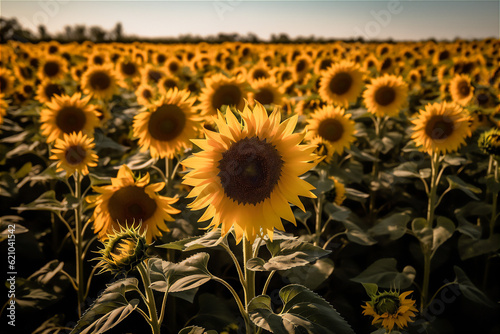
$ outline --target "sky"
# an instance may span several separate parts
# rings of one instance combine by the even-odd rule
[[[305,36],[345,39],[362,37],[366,40],[372,39],[417,40],[433,38],[440,40],[445,39],[451,40],[457,37],[467,39],[494,37],[500,38],[500,5],[498,0],[480,1],[449,0],[443,1],[400,0],[368,1],[337,1],[333,0],[313,1],[248,1],[244,0],[168,1],[162,0],[148,1],[112,0],[98,1],[50,0],[26,1],[22,0],[0,0],[0,16],[8,18],[16,17],[23,26],[35,32],[38,24],[44,24],[50,33],[62,32],[66,25],[84,24],[88,26],[98,25],[108,30],[112,29],[118,22],[122,22],[124,34],[145,37],[173,37],[187,34],[205,36],[221,33],[237,33],[241,35],[253,33],[263,39],[269,39],[272,34],[287,33],[290,37]]]

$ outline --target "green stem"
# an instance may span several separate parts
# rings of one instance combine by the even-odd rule
[[[490,222],[489,237],[492,238],[493,236],[495,226],[496,222],[497,212],[498,192],[493,192],[492,201],[492,210]],[[495,160],[493,163],[494,173],[494,177],[495,183],[498,183],[499,179],[499,169],[498,162]]]
[[[318,204],[316,207],[316,220],[315,237],[314,246],[319,246],[321,238],[322,222],[323,201],[323,195],[321,194],[317,197]]]
[[[143,260],[137,267],[140,273],[142,279],[146,294],[146,302],[149,313],[149,323],[151,327],[153,334],[160,334],[160,323],[158,319],[158,315],[157,313],[153,290],[150,287],[151,284],[145,263]]]
[[[244,235],[243,240],[243,255],[245,278],[245,282],[246,288],[244,289],[245,295],[245,310],[248,317],[248,307],[249,303],[255,296],[255,273],[247,268],[247,263],[252,255],[252,243]],[[249,323],[247,325],[247,329],[246,334],[256,333],[253,325]]]
[[[166,195],[168,196],[170,192],[171,187],[172,173],[172,161],[170,158],[166,157],[165,160],[165,173],[166,191]]]
[[[75,196],[78,200],[78,204],[74,211],[75,211],[75,240],[76,262],[76,279],[78,302],[78,312],[79,316],[81,318],[85,292],[84,287],[83,259],[82,257],[83,249],[83,242],[81,214],[81,177],[79,172],[75,172],[74,176],[75,184]]]
[[[430,305],[440,291],[446,287],[455,284],[459,284],[455,281],[451,282],[449,282],[441,286],[435,293],[431,298],[426,306],[427,308]]]
[[[379,158],[380,152],[377,148],[374,153],[375,161],[373,162],[372,173],[372,182],[378,181],[379,175]],[[375,194],[376,192],[372,189],[372,185],[370,183],[370,198],[369,209],[371,220],[374,221],[375,217]],[[377,117],[373,119],[375,127],[375,139],[380,139],[380,136],[382,128],[383,121],[381,117],[377,116]]]
[[[247,333],[252,333],[252,325],[245,307],[241,301],[241,300],[237,293],[231,285],[224,280],[216,276],[214,276],[211,278],[222,284],[231,292],[240,312],[240,313],[244,319]]]

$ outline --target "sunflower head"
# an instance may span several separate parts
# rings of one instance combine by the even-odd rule
[[[338,205],[341,205],[345,199],[346,198],[345,193],[345,188],[344,184],[340,182],[337,178],[331,176],[328,178],[334,182],[334,187],[329,191],[325,193],[325,199],[330,202],[332,202]]]
[[[97,252],[102,255],[95,260],[99,260],[98,267],[102,268],[98,274],[108,271],[113,274],[125,273],[126,274],[135,268],[139,263],[148,258],[147,251],[149,245],[146,238],[146,232],[140,233],[141,226],[139,225],[136,227],[120,227],[120,231],[113,231],[103,243],[104,247]]]
[[[343,61],[329,67],[326,71],[323,72],[320,81],[319,93],[322,99],[328,103],[347,107],[351,103],[356,101],[363,87],[363,73],[358,64],[347,61]]]
[[[58,160],[57,171],[66,171],[66,178],[78,171],[82,175],[88,174],[88,167],[93,167],[97,166],[98,157],[93,149],[95,145],[93,138],[89,138],[81,132],[74,132],[70,134],[64,134],[63,139],[57,139],[52,150],[53,155],[49,158],[53,160]]]
[[[406,101],[408,91],[408,87],[401,77],[386,74],[382,77],[373,79],[363,94],[364,102],[369,112],[381,117],[387,116],[391,117],[395,116],[399,113],[400,109]]]
[[[371,300],[362,305],[364,315],[373,317],[372,324],[383,328],[390,333],[395,327],[398,329],[405,329],[409,322],[413,322],[412,317],[415,317],[415,313],[419,311],[414,307],[415,300],[405,298],[414,291],[409,291],[402,293],[398,291],[387,291],[379,292],[377,286],[373,285],[376,289],[372,290],[367,289]]]
[[[117,80],[115,76],[115,73],[111,66],[107,65],[97,65],[89,67],[87,71],[82,75],[82,86],[83,90],[86,94],[91,95],[96,98],[106,100],[112,97],[116,91],[117,87]]]
[[[205,114],[216,115],[218,110],[219,110],[224,106],[236,107],[238,110],[242,110],[245,104],[244,100],[246,89],[246,83],[242,75],[230,78],[229,78],[219,73],[210,77],[205,80],[205,88],[203,88],[199,99],[201,103],[202,113]]]
[[[500,129],[494,128],[484,132],[479,136],[478,145],[481,150],[486,154],[495,156],[496,158],[500,157]]]
[[[471,84],[471,79],[466,75],[461,75],[457,74],[449,83],[449,90],[453,101],[463,106],[467,105],[470,102],[474,95],[474,88]]]

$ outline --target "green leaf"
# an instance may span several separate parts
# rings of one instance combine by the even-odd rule
[[[249,315],[254,324],[262,328],[275,334],[311,333],[318,334],[328,334],[332,333],[341,334],[355,334],[349,325],[328,302],[304,286],[293,284],[284,287],[280,290],[279,295],[283,303],[282,311],[278,314],[274,313],[271,304],[271,298],[266,295],[258,296],[251,300],[248,306]]]
[[[205,253],[198,253],[177,264],[159,259],[153,259],[149,261],[151,284],[152,289],[162,292],[180,292],[197,288],[210,280],[212,276],[208,270],[207,265],[208,267],[209,254]]]
[[[458,249],[461,260],[465,260],[481,255],[495,252],[500,249],[500,234],[495,234],[487,239],[474,239],[469,237],[465,235],[461,236],[458,241]]]
[[[172,249],[184,251],[189,251],[201,249],[206,248],[211,248],[219,246],[220,242],[225,242],[227,235],[221,238],[221,232],[220,228],[212,230],[201,236],[192,237],[169,243],[157,246],[155,247],[161,248]]]
[[[406,232],[406,226],[410,220],[409,212],[402,212],[400,213],[394,213],[389,216],[382,219],[375,223],[374,227],[368,230],[369,235],[374,236],[389,235],[391,240],[396,240],[402,237]]]
[[[330,251],[325,250],[320,247],[315,246],[310,243],[296,239],[290,240],[267,242],[267,246],[272,256],[268,261],[266,261],[260,258],[252,258],[247,263],[247,269],[254,271],[261,271],[284,270],[290,269],[294,267],[303,266],[308,264],[330,253]]]
[[[436,226],[433,230],[433,236],[432,253],[441,245],[452,236],[455,230],[455,225],[451,220],[447,218],[442,216],[438,216],[436,220],[437,220]]]
[[[334,188],[334,181],[330,179],[323,179],[325,180],[320,180],[314,184],[311,185],[313,185],[317,188],[311,191],[313,192],[316,196],[318,196],[329,191]]]
[[[369,196],[369,194],[368,194],[352,188],[347,188],[346,186],[345,191],[346,198],[357,201],[362,203],[366,202],[365,201]]]
[[[217,331],[213,330],[210,330],[206,331],[205,328],[200,327],[196,326],[188,326],[190,327],[186,327],[181,330],[180,330],[178,334],[218,334]]]
[[[418,167],[417,163],[413,162],[404,162],[396,167],[393,171],[393,175],[400,177],[420,178],[420,175],[418,171]]]
[[[317,288],[330,277],[334,270],[334,264],[332,260],[328,258],[321,258],[313,264],[305,266],[292,268],[288,270],[281,272],[281,275],[286,278],[287,278],[290,283],[301,284],[314,291]]]
[[[459,166],[463,165],[466,161],[466,159],[462,157],[458,156],[446,155],[444,157],[444,163],[450,165],[455,166]]]
[[[500,182],[496,181],[494,175],[489,175],[485,177],[486,181],[487,189],[492,193],[499,193],[500,191]]]
[[[481,236],[482,232],[481,226],[474,224],[470,223],[466,218],[471,216],[484,217],[490,214],[492,209],[491,205],[483,202],[469,202],[463,207],[454,211],[456,217],[458,221],[457,231],[470,237],[478,240]]]
[[[327,202],[324,206],[324,211],[328,214],[330,219],[341,222],[347,220],[351,212],[348,208],[340,206],[334,203]]]
[[[15,172],[14,176],[16,179],[20,179],[28,175],[32,169],[33,167],[31,162],[26,162],[21,168]]]
[[[493,302],[480,290],[473,284],[462,269],[458,266],[454,266],[454,270],[456,275],[456,280],[461,291],[464,295],[464,297],[476,303],[484,305],[490,307],[497,307],[498,305]]]
[[[412,222],[412,230],[415,235],[419,240],[421,243],[431,245],[432,243],[433,234],[433,230],[431,228],[427,227],[427,221],[425,218],[419,217],[420,218],[415,218]]]
[[[369,246],[377,243],[377,241],[375,240],[369,235],[360,227],[357,224],[350,220],[345,220],[347,221],[342,221],[342,223],[346,229],[346,234],[349,241],[362,245],[367,246]]]
[[[461,190],[465,193],[470,197],[476,200],[480,199],[474,194],[478,194],[482,192],[481,189],[478,188],[461,180],[458,176],[454,175],[448,175],[447,178],[449,185],[451,189],[457,189]]]
[[[415,277],[416,273],[415,269],[409,265],[405,267],[402,272],[399,272],[396,267],[397,263],[396,259],[392,258],[384,258],[376,261],[361,273],[357,276],[351,279],[352,281],[360,283],[370,283],[377,284],[377,286],[384,288],[393,288],[406,289],[411,285]]]
[[[112,328],[124,319],[138,307],[139,303],[139,299],[133,299],[129,302],[126,297],[126,293],[133,290],[138,291],[138,280],[134,278],[128,278],[117,281],[108,286],[98,299],[94,303],[82,316],[75,327],[70,334],[84,333],[102,333]]]
[[[12,208],[21,211],[37,210],[58,211],[62,211],[73,210],[78,206],[77,199],[72,196],[68,195],[64,198],[62,202],[58,201],[55,197],[55,191],[49,190],[41,195],[37,199],[32,202],[28,204],[23,205],[19,207]]]
[[[111,178],[109,177],[105,177],[101,176],[91,173],[88,174],[91,184],[91,186],[99,186],[105,184],[107,184],[106,185],[111,183]]]
[[[378,291],[378,287],[377,284],[371,283],[362,283],[363,287],[364,287],[367,294],[367,295],[371,298],[377,295]]]

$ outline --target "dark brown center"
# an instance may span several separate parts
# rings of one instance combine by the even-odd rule
[[[280,179],[283,162],[281,155],[273,145],[257,138],[257,136],[252,138],[245,138],[233,144],[227,151],[222,154],[222,158],[219,162],[219,176],[225,195],[241,204],[256,204],[261,202],[270,197],[272,192]]]
[[[273,92],[268,89],[262,88],[264,89],[260,89],[257,93],[255,93],[254,99],[260,103],[264,105],[271,104],[274,102],[274,96]]]
[[[469,84],[465,81],[461,81],[458,85],[458,89],[459,93],[462,97],[466,97],[469,96],[470,92],[470,88]]]
[[[148,130],[151,136],[156,139],[162,141],[169,141],[180,135],[184,129],[186,121],[186,116],[180,107],[176,105],[167,104],[159,107],[151,116],[148,125]]]
[[[436,115],[431,117],[427,123],[425,128],[425,132],[427,136],[434,140],[443,140],[449,137],[453,133],[454,129],[454,125],[453,121],[449,118],[445,116],[440,115]]]
[[[318,134],[323,138],[331,142],[335,142],[342,138],[344,132],[344,128],[342,124],[338,119],[329,118],[322,121],[319,125],[318,130]]]
[[[333,64],[333,61],[330,59],[325,59],[321,61],[320,66],[320,70],[325,70]]]
[[[2,76],[0,76],[0,91],[3,92],[8,88],[8,83],[7,79]]]
[[[111,85],[111,79],[109,75],[105,72],[102,71],[98,71],[91,74],[89,82],[93,90],[100,90],[100,91],[108,89]]]
[[[374,98],[376,103],[379,105],[384,107],[389,105],[394,102],[396,97],[396,93],[394,89],[391,87],[386,86],[382,86],[376,90]]]
[[[149,70],[148,73],[148,78],[150,81],[154,81],[156,84],[163,76],[164,75],[160,72],[155,70]]]
[[[82,109],[72,106],[66,106],[61,109],[57,114],[56,119],[56,124],[61,131],[68,134],[73,132],[77,132],[82,131],[84,127],[86,122],[86,117],[85,113]]]
[[[266,78],[269,76],[267,72],[268,71],[266,71],[262,69],[256,69],[253,73],[253,79],[257,79]]]
[[[137,73],[137,68],[135,64],[130,62],[125,62],[127,63],[122,63],[120,66],[122,73],[128,76],[131,76]]]
[[[144,222],[148,219],[153,216],[157,208],[156,202],[145,193],[144,188],[135,186],[128,186],[117,191],[110,197],[108,205],[108,210],[112,220],[117,221],[122,224],[126,222],[130,224],[134,223]]]
[[[235,85],[231,84],[227,84],[221,86],[217,88],[213,95],[212,100],[212,107],[217,110],[221,108],[223,105],[232,106],[236,106],[240,104],[242,100],[242,93],[239,87]]]
[[[175,62],[171,62],[168,67],[170,71],[170,72],[175,73],[179,70],[179,65],[178,63],[174,61]]]
[[[331,78],[329,85],[330,91],[335,94],[338,95],[342,95],[346,93],[350,90],[353,81],[351,76],[349,73],[343,72],[339,72]]]
[[[61,86],[57,84],[49,84],[45,86],[44,91],[45,97],[50,100],[54,95],[61,95],[63,92],[63,90]]]
[[[79,145],[75,145],[77,146],[71,146],[66,150],[65,155],[65,159],[67,163],[74,166],[78,165],[83,162],[86,156],[86,150]]]
[[[60,67],[58,63],[55,61],[49,61],[44,64],[43,70],[46,75],[46,76],[51,77],[57,76],[58,75],[60,71]]]

